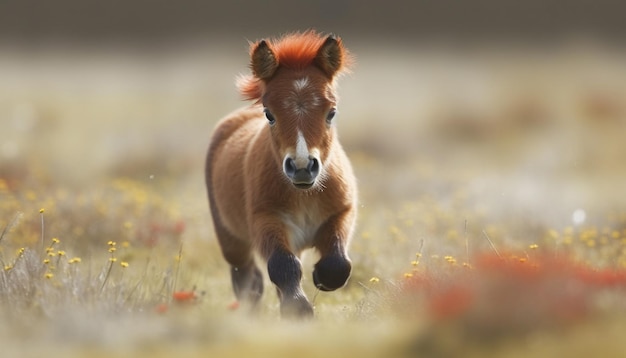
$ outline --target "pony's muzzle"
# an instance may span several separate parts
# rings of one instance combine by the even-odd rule
[[[285,174],[296,188],[303,189],[307,189],[313,186],[320,171],[320,166],[319,161],[317,158],[310,156],[305,166],[299,167],[294,159],[288,156],[284,161],[283,166],[283,170]]]

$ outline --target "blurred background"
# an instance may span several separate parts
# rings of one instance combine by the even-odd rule
[[[626,55],[624,45],[623,5],[618,1],[351,1],[234,1],[219,3],[203,1],[91,1],[63,0],[44,2],[26,0],[0,2],[0,177],[13,188],[46,184],[87,190],[99,181],[119,177],[170,183],[171,199],[188,210],[187,214],[204,224],[207,213],[202,175],[203,159],[212,127],[220,117],[243,105],[234,86],[235,75],[248,71],[248,41],[309,28],[339,34],[358,61],[352,73],[341,80],[339,131],[359,175],[363,212],[402,207],[403,203],[430,199],[445,206],[462,198],[463,208],[486,215],[493,223],[508,217],[525,226],[558,227],[579,223],[623,207],[626,192],[621,190],[626,172],[626,141],[622,140],[626,122]],[[462,227],[463,217],[455,220]]]

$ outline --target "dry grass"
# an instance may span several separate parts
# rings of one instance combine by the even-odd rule
[[[268,288],[259,315],[250,320],[244,309],[235,309],[227,270],[212,233],[202,180],[203,157],[211,127],[218,118],[238,105],[231,79],[245,67],[245,52],[225,48],[221,56],[194,50],[152,61],[140,53],[65,54],[53,52],[37,58],[19,52],[5,52],[0,59],[0,127],[0,260],[0,343],[10,356],[225,356],[431,356],[618,356],[622,350],[624,274],[626,267],[626,198],[623,191],[626,114],[623,53],[596,47],[565,48],[554,53],[484,50],[474,52],[355,47],[360,62],[353,76],[343,79],[339,131],[358,174],[361,200],[359,222],[351,250],[355,270],[348,286],[334,293],[317,293],[309,279],[314,255],[305,256],[305,291],[315,302],[315,322],[283,322],[278,317],[278,301]]]

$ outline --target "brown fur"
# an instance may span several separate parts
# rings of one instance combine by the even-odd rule
[[[260,41],[251,45],[251,65],[254,76],[242,78],[238,83],[243,96],[257,102],[250,106],[231,113],[218,124],[213,134],[206,162],[206,180],[214,226],[224,256],[232,268],[234,290],[239,299],[256,302],[262,291],[262,282],[254,261],[254,249],[267,261],[270,278],[276,285],[281,299],[281,312],[285,315],[309,316],[313,311],[300,286],[301,270],[299,260],[302,250],[313,246],[321,255],[314,274],[316,282],[321,289],[332,290],[344,285],[350,270],[347,248],[354,226],[357,196],[355,179],[348,159],[338,141],[335,126],[326,121],[328,114],[337,104],[334,80],[347,66],[349,57],[340,40],[332,36],[324,37],[310,31],[284,37],[279,40]],[[310,189],[298,189],[284,173],[284,158],[295,155],[298,132],[306,141],[309,157],[318,159],[321,171]],[[263,112],[265,107],[277,121],[270,126]],[[297,92],[293,84],[302,79],[306,85]]]

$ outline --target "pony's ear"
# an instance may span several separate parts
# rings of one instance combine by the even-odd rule
[[[323,70],[326,75],[331,79],[341,68],[344,61],[344,51],[340,40],[333,35],[329,35],[319,49],[315,59],[315,63],[319,68]]]
[[[272,77],[278,67],[278,62],[274,54],[265,40],[262,40],[254,45],[251,54],[251,67],[255,76],[262,80],[267,80]]]

